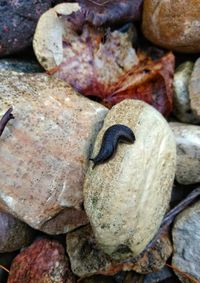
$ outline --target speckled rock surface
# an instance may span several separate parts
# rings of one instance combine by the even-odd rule
[[[32,245],[25,249],[19,254],[15,258],[12,263],[9,274],[8,283],[45,283],[74,283],[73,279],[72,274],[69,267],[68,259],[66,258],[63,246],[59,242],[55,241],[46,239],[37,239]]]
[[[2,116],[11,104],[13,107],[13,114],[16,118],[9,122],[0,139],[0,208],[6,212],[10,213],[27,223],[34,228],[39,229],[48,221],[58,216],[61,211],[66,208],[73,208],[83,214],[81,207],[83,199],[82,192],[83,182],[88,163],[88,156],[97,133],[107,112],[106,108],[75,93],[73,89],[64,82],[54,79],[42,74],[32,75],[5,71],[0,73],[0,116]],[[63,233],[72,227],[70,223],[70,228],[64,222],[63,227],[57,223],[59,227],[59,232]],[[55,231],[55,222],[52,230],[53,234]],[[51,229],[49,227],[47,232],[51,233]]]
[[[174,93],[173,99],[174,107],[173,111],[174,115],[178,118],[179,121],[187,123],[198,123],[200,120],[196,118],[194,114],[191,109],[189,94],[189,83],[191,75],[193,68],[193,62],[187,61],[178,66],[178,67],[175,72],[174,77],[173,85]]]
[[[189,92],[191,107],[192,110],[197,119],[200,121],[200,58],[198,59],[197,59],[194,65],[193,72],[192,70],[191,78],[189,84]]]
[[[197,0],[144,0],[143,10],[143,14],[142,16],[143,20],[142,25],[143,32],[146,37],[155,44],[168,49],[183,52],[196,53],[200,52],[200,20],[199,16],[200,12],[200,2]]]
[[[124,124],[132,129],[137,139],[133,145],[121,144],[118,146],[117,153],[110,161],[92,168],[93,166],[91,162],[87,172],[84,184],[84,205],[98,243],[105,252],[116,259],[120,259],[138,255],[146,246],[153,237],[157,231],[168,206],[175,172],[176,147],[174,137],[165,119],[153,108],[144,102],[137,100],[126,100],[113,107],[105,118],[103,127],[97,137],[92,156],[96,156],[100,146],[102,137],[106,129],[115,123]]]
[[[170,126],[175,136],[177,147],[177,162],[176,175],[176,179],[179,183],[187,185],[196,183],[200,182],[200,130],[199,126],[184,124],[185,123],[170,122]]]
[[[30,244],[33,239],[34,232],[29,226],[10,215],[6,213],[0,212],[0,253],[10,252],[15,251]]]
[[[188,208],[178,215],[175,221],[172,232],[173,237],[174,249],[174,254],[172,260],[172,264],[176,266],[179,270],[184,272],[191,276],[193,276],[196,280],[200,281],[200,248],[199,244],[200,240],[200,200],[192,206]],[[188,283],[188,279],[181,277],[180,273],[176,272],[177,275],[183,283]]]

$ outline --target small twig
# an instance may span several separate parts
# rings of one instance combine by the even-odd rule
[[[98,6],[103,6],[108,3],[111,1],[109,0],[102,2],[104,3],[99,3],[95,1],[91,0],[88,1]]]
[[[182,271],[175,266],[173,265],[167,264],[165,265],[169,267],[178,273],[180,273],[181,276],[187,279],[188,279],[193,283],[198,283],[198,281],[194,278],[186,273]]]
[[[145,250],[150,248],[153,247],[159,238],[163,234],[168,230],[170,225],[178,214],[185,209],[195,201],[196,201],[196,198],[200,196],[200,187],[194,189],[189,195],[176,206],[166,214],[162,222],[158,232],[151,242],[149,243],[145,249]]]
[[[1,136],[3,132],[5,127],[9,121],[10,119],[14,119],[14,117],[12,113],[10,113],[14,110],[12,109],[14,108],[10,107],[3,116],[0,121],[0,136]]]
[[[4,270],[9,273],[9,270],[7,268],[0,264],[0,268]]]

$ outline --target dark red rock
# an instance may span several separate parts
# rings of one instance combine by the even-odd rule
[[[13,260],[10,271],[8,281],[7,283],[69,283],[73,283],[72,275],[69,269],[68,261],[65,255],[64,249],[62,245],[58,242],[53,240],[43,239],[37,239],[32,245],[25,249]]]
[[[17,52],[31,45],[32,39],[35,29],[38,20],[41,14],[49,8],[51,4],[51,0],[20,0],[22,1],[14,0],[8,0],[4,1],[2,0],[0,3],[0,56],[12,54]]]

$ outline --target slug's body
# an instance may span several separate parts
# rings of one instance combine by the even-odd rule
[[[103,135],[102,144],[99,152],[95,158],[90,158],[90,160],[92,160],[94,164],[93,168],[98,164],[100,164],[106,161],[111,158],[116,151],[118,143],[121,142],[125,142],[134,143],[135,139],[135,136],[132,130],[128,127],[124,125],[119,124],[115,124],[107,129]]]

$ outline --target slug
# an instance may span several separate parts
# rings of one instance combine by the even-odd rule
[[[121,142],[125,142],[134,143],[135,140],[135,136],[132,130],[128,127],[124,125],[120,124],[115,124],[108,128],[105,132],[103,136],[102,143],[100,150],[96,157],[88,159],[94,162],[93,168],[98,164],[104,163],[106,161],[111,158],[116,151],[118,143]]]

